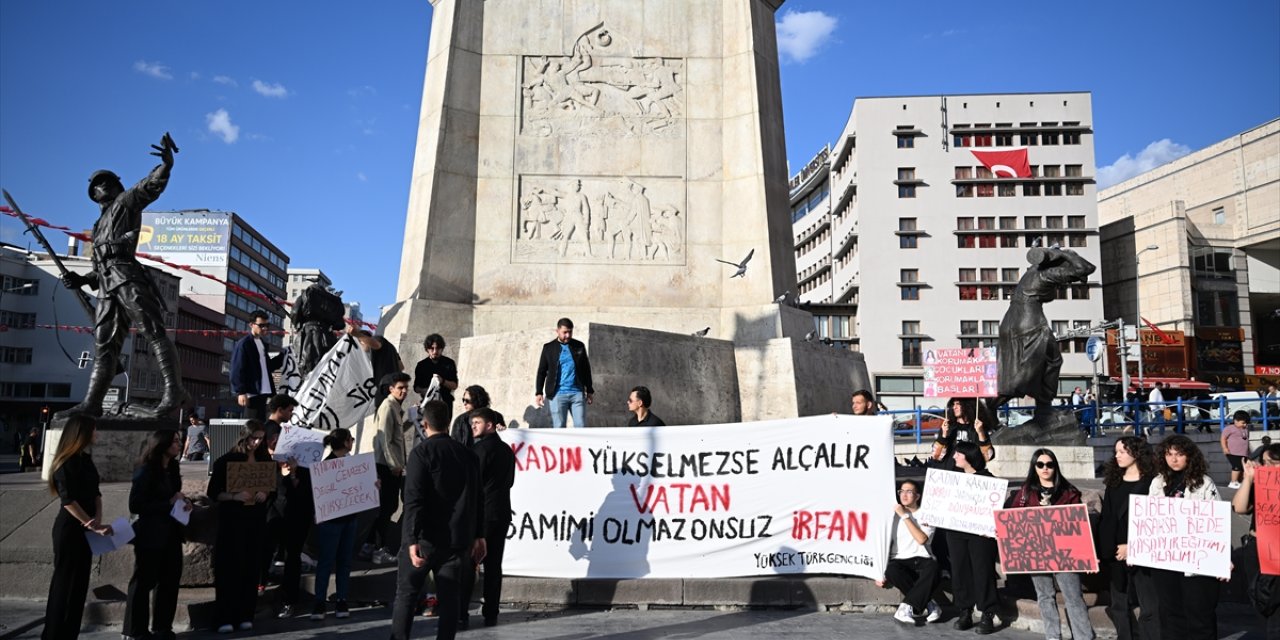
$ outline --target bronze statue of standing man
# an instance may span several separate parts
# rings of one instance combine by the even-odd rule
[[[164,386],[162,398],[156,406],[125,407],[130,416],[145,418],[164,417],[190,398],[182,386],[177,351],[167,336],[163,321],[166,306],[155,284],[136,256],[143,209],[160,197],[167,185],[177,147],[167,132],[151,154],[159,157],[161,162],[149,175],[129,190],[124,189],[119,177],[109,170],[94,171],[89,180],[88,197],[101,206],[101,213],[92,230],[92,273],[82,275],[70,272],[62,278],[63,285],[73,290],[87,285],[97,290],[99,299],[94,318],[95,357],[87,394],[81,403],[57,415],[62,418],[77,414],[101,415],[103,399],[117,371],[122,347],[132,325],[138,326],[139,338],[146,340],[159,367]]]

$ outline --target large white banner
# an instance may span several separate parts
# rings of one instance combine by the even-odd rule
[[[324,356],[310,373],[295,396],[299,403],[290,423],[328,431],[340,427],[351,428],[373,412],[376,388],[370,358],[360,347],[357,341],[349,336],[344,336]]]
[[[500,433],[516,454],[517,472],[512,494],[513,521],[509,530],[503,570],[510,575],[574,578],[679,578],[821,573],[882,577],[887,560],[894,501],[894,461],[889,417],[824,416],[798,419],[724,425],[583,429],[509,429]]]

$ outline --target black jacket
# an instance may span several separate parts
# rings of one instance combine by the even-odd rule
[[[261,395],[260,384],[262,380],[262,375],[257,347],[252,335],[246,335],[234,344],[230,367],[230,381],[233,395],[245,394],[252,396]],[[266,360],[268,373],[279,370],[283,363],[284,357],[283,352],[273,357],[267,355]],[[272,394],[276,393],[274,381],[269,377],[268,381]]]
[[[451,426],[450,435],[454,440],[462,444],[468,448],[472,448],[475,442],[471,427],[470,420],[474,411],[468,411],[461,414],[455,418]],[[496,415],[497,420],[495,424],[505,426],[505,417],[499,412],[493,410]]]
[[[482,532],[482,513],[480,509],[480,487],[477,458],[474,453],[445,434],[438,433],[422,441],[410,452],[406,469],[404,489],[404,509],[402,519],[402,537],[411,544],[415,541],[421,547],[420,554],[425,557],[439,552],[459,552],[467,549]]]
[[[472,450],[476,453],[479,463],[479,472],[483,496],[483,521],[490,523],[508,523],[512,520],[510,494],[515,478],[515,457],[510,446],[501,440],[495,432],[481,437],[475,441]]]
[[[181,477],[177,461],[173,461],[163,472],[158,473],[149,466],[141,466],[134,472],[129,499],[129,511],[139,516],[133,524],[135,537],[132,542],[137,549],[151,549],[162,548],[174,543],[180,544],[183,538],[182,525],[170,515],[173,508],[171,501],[174,494],[181,490]]]
[[[552,340],[543,346],[537,371],[535,387],[535,393],[544,395],[548,399],[553,398],[558,391],[560,380],[560,355],[561,343],[557,340]],[[587,394],[594,394],[590,366],[585,346],[582,342],[571,338],[567,343],[575,368],[575,379]]]

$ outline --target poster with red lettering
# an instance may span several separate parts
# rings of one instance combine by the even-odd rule
[[[1216,501],[1134,495],[1130,497],[1127,564],[1222,578],[1230,578],[1230,537],[1230,504],[1224,501]]]
[[[996,347],[964,348],[934,349],[926,351],[923,358],[924,370],[924,397],[995,397],[997,393],[997,374],[998,364]]]
[[[1280,575],[1280,467],[1257,467],[1254,472],[1253,489],[1254,493],[1256,532],[1261,570],[1265,574]]]
[[[1088,572],[1099,570],[1087,507],[1082,504],[995,510],[996,537],[1002,566],[1005,574],[1024,573]]]

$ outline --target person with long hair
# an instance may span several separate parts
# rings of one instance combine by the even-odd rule
[[[945,536],[950,556],[955,605],[959,610],[954,627],[959,630],[965,630],[975,627],[972,614],[975,604],[981,615],[974,631],[982,636],[995,632],[995,616],[998,604],[995,567],[998,557],[995,539],[961,531],[947,530]],[[986,468],[987,459],[979,444],[971,441],[961,440],[954,443],[952,453],[956,472],[992,476]]]
[[[276,530],[273,539],[283,547],[284,559],[283,575],[280,580],[281,607],[277,613],[277,618],[289,618],[294,615],[300,588],[303,549],[315,519],[312,485],[309,469],[298,464],[295,458],[290,457],[286,460],[278,463],[278,477],[277,490],[268,515],[268,527]],[[270,449],[274,458],[275,448],[274,443]]]
[[[1216,612],[1220,594],[1220,586],[1215,578],[1161,569],[1152,569],[1151,573],[1159,601],[1158,610],[1160,629],[1167,633],[1177,630],[1184,640],[1218,639]],[[1157,475],[1153,478],[1148,495],[1210,501],[1220,500],[1216,485],[1208,475],[1208,466],[1203,454],[1194,442],[1184,435],[1175,435],[1165,438],[1159,445],[1156,460]]]
[[[878,587],[893,586],[903,594],[903,600],[894,615],[895,620],[915,626],[917,617],[924,617],[927,622],[936,622],[941,616],[941,609],[931,595],[939,584],[940,576],[938,563],[929,547],[936,528],[916,522],[914,515],[920,507],[922,484],[918,479],[902,479],[897,482],[896,503],[894,509],[894,532],[891,539],[890,556],[883,579],[875,581]]]
[[[326,614],[326,601],[331,574],[335,580],[335,618],[349,618],[348,598],[351,563],[356,544],[358,514],[350,514],[316,524],[316,535],[318,550],[314,589],[315,597],[310,619],[316,621],[322,621]],[[349,429],[337,428],[324,438],[324,444],[332,452],[324,459],[328,460],[349,455],[354,445],[354,439]]]
[[[61,507],[55,519],[52,531],[52,546],[54,558],[54,568],[47,599],[43,640],[75,639],[79,634],[92,564],[92,554],[84,530],[109,536],[113,533],[111,526],[101,523],[102,501],[99,489],[99,474],[88,450],[96,440],[96,420],[88,415],[78,414],[67,419],[52,462],[48,485],[50,492],[59,498]]]
[[[1030,574],[1037,597],[1037,601],[1045,628],[1046,639],[1055,640],[1061,638],[1061,624],[1057,604],[1057,590],[1062,590],[1073,639],[1079,640],[1093,640],[1095,633],[1088,616],[1087,606],[1084,602],[1079,573],[1068,572]],[[1081,504],[1081,492],[1063,476],[1055,453],[1051,449],[1041,448],[1034,451],[1026,479],[1021,487],[1006,503],[1006,509]]]
[[[164,428],[153,433],[137,464],[129,496],[129,510],[138,516],[133,526],[135,532],[134,545],[135,565],[128,589],[128,597],[123,624],[123,635],[127,638],[153,637],[157,640],[171,640],[175,637],[172,627],[177,605],[178,591],[183,565],[182,551],[183,527],[171,514],[178,503],[189,512],[192,504],[183,493],[178,459],[182,452],[182,440],[179,431]],[[149,610],[153,590],[155,602],[154,610]]]
[[[951,458],[957,442],[970,442],[978,446],[985,460],[993,460],[995,453],[989,435],[989,428],[995,421],[985,414],[983,403],[971,398],[954,398],[948,402],[940,431],[934,443],[931,458],[942,463],[947,467],[951,466]]]
[[[233,493],[227,490],[228,465],[234,463],[270,461],[261,447],[265,436],[263,423],[255,419],[249,419],[242,428],[236,445],[213,463],[207,494],[218,503],[218,523],[213,554],[216,605],[214,617],[218,633],[230,633],[236,629],[251,630],[256,606],[257,588],[264,535],[268,493],[242,491]]]
[[[469,448],[474,445],[475,439],[472,432],[471,419],[474,412],[483,409],[492,409],[490,395],[481,385],[472,385],[465,388],[461,399],[464,409],[462,413],[454,419],[450,429],[450,436],[456,441]],[[499,431],[506,428],[505,419],[500,412],[494,411]]]
[[[1108,576],[1110,601],[1106,611],[1116,630],[1119,640],[1156,640],[1160,638],[1157,613],[1158,603],[1149,568],[1127,565],[1129,505],[1131,495],[1148,495],[1156,466],[1151,446],[1142,438],[1126,435],[1115,442],[1113,458],[1103,467],[1105,491],[1095,537],[1099,560]],[[1136,605],[1141,610],[1136,619],[1133,611]]]

